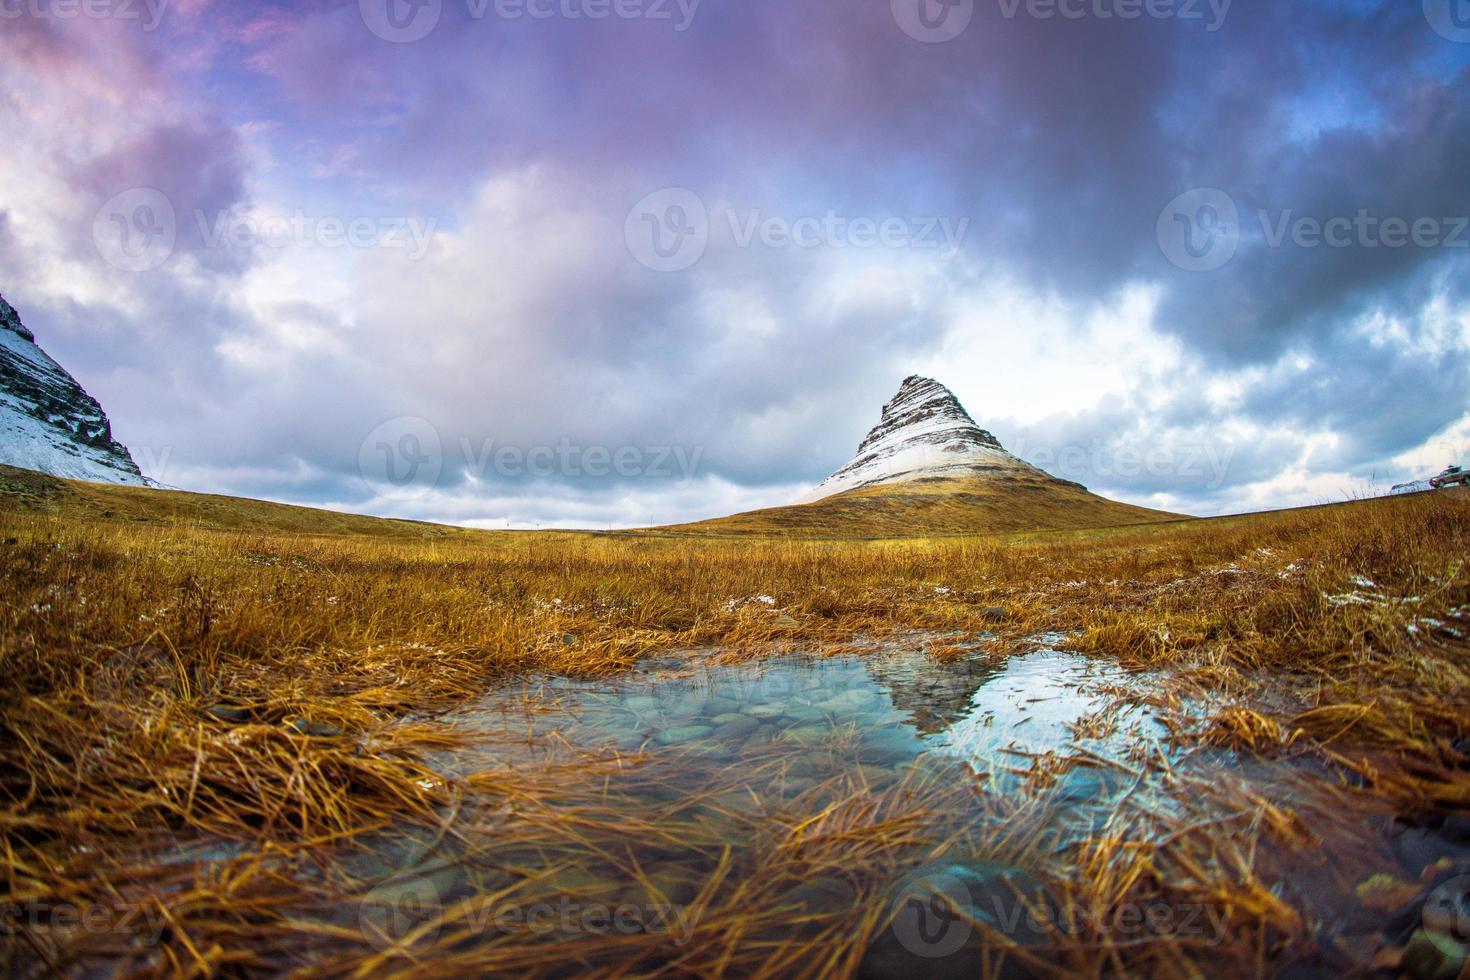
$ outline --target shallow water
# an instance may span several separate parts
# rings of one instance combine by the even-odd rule
[[[936,860],[1025,867],[1057,882],[1106,872],[1097,841],[1114,840],[1118,856],[1157,848],[1160,866],[1182,874],[1197,866],[1210,878],[1201,894],[1228,895],[1263,876],[1283,900],[1323,923],[1323,941],[1353,938],[1359,951],[1330,961],[1343,970],[1371,956],[1382,922],[1363,916],[1354,888],[1380,871],[1413,880],[1419,869],[1397,866],[1386,835],[1392,818],[1352,795],[1336,776],[1295,760],[1237,759],[1228,752],[1181,749],[1153,708],[1169,678],[1128,672],[1059,648],[1061,637],[1042,637],[1006,658],[974,646],[956,656],[946,637],[908,637],[859,654],[800,655],[731,663],[713,651],[664,656],[607,679],[540,678],[505,685],[448,719],[467,735],[463,745],[437,755],[433,764],[473,789],[438,831],[399,828],[345,848],[323,873],[346,898],[292,916],[313,939],[309,959],[337,956],[344,937],[357,936],[378,954],[454,957],[463,968],[527,973],[554,963],[573,972],[590,964],[657,970],[672,962],[725,963],[735,974],[763,964],[795,936],[819,934],[830,950],[862,949],[907,874]],[[1230,965],[1223,936],[1179,935],[1183,914],[1232,903],[1215,897],[1166,907],[1174,925],[1124,938],[1128,943],[1185,942]],[[1232,865],[1237,834],[1249,859]]]
[[[793,655],[746,664],[701,663],[667,658],[645,664],[635,673],[608,683],[550,679],[498,691],[458,720],[480,733],[480,749],[510,741],[527,742],[552,730],[573,746],[659,753],[668,750],[701,753],[723,761],[746,745],[790,744],[793,754],[805,746],[856,740],[854,758],[892,758],[937,753],[988,769],[999,753],[1037,754],[1081,746],[1100,753],[1120,753],[1137,746],[1140,739],[1161,741],[1168,732],[1145,708],[1114,709],[1110,693],[1122,685],[1137,690],[1142,678],[1053,647],[1041,646],[1033,651],[998,660],[981,654],[939,663],[917,647],[891,649],[872,654],[830,657]],[[502,755],[471,751],[454,755],[456,769]],[[1080,722],[1100,720],[1093,731],[1078,732]]]

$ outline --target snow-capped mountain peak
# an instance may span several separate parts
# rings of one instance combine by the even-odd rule
[[[993,434],[977,425],[950,389],[930,378],[910,375],[883,409],[880,421],[863,440],[854,459],[834,473],[799,502],[810,502],[864,486],[938,478],[958,478],[984,475],[1045,477],[1044,473],[1007,452]]]
[[[0,295],[0,463],[82,480],[140,485],[148,483],[126,447],[113,439],[110,422],[99,403],[61,366],[36,345],[33,333],[25,327],[15,309]]]
[[[16,310],[0,294],[0,327],[17,334],[26,341],[34,343],[35,339],[34,334],[22,323]]]

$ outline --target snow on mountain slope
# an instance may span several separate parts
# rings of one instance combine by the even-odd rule
[[[112,437],[110,422],[101,407],[62,367],[35,344],[33,335],[22,323],[14,308],[0,295],[0,463],[40,471],[67,478],[134,485],[149,485],[128,450]]]
[[[980,428],[948,389],[931,379],[910,376],[883,409],[881,419],[862,442],[856,457],[796,503],[659,529],[678,534],[749,535],[841,539],[879,539],[1112,527],[1176,520],[1181,516],[1100,497],[1078,483],[1058,478],[1009,454],[992,434]]]
[[[947,387],[929,378],[912,376],[906,379],[893,399],[884,406],[880,420],[863,441],[855,458],[797,502],[808,503],[865,486],[923,479],[986,476],[1020,476],[1051,479],[1046,473],[1009,454],[992,434],[978,426]]]

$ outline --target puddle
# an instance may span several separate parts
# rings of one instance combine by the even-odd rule
[[[695,665],[680,660],[655,662],[609,686],[554,679],[500,691],[478,708],[460,715],[458,721],[481,734],[476,749],[452,756],[461,772],[494,757],[510,743],[554,754],[558,748],[613,749],[628,752],[671,752],[723,762],[748,751],[764,753],[782,745],[795,754],[812,747],[846,750],[855,760],[874,762],[909,760],[931,749],[931,738],[968,710],[970,697],[986,680],[1005,669],[980,662],[959,663],[940,673],[925,670],[931,663],[925,655],[915,652],[878,658],[787,656],[753,664]],[[549,745],[541,738],[553,732],[557,738]]]
[[[1145,752],[1163,752],[1167,729],[1145,708],[1132,704],[1119,707],[1114,696],[1120,689],[1137,690],[1146,680],[1052,647],[998,660],[979,654],[939,663],[918,648],[844,657],[787,656],[751,664],[692,664],[686,660],[662,660],[610,684],[551,679],[502,690],[457,719],[477,734],[470,748],[440,758],[448,773],[461,776],[489,766],[543,767],[575,750],[602,750],[678,760],[690,789],[746,764],[740,782],[756,796],[790,797],[838,775],[856,775],[880,789],[921,766],[970,782],[986,779],[992,792],[1011,786],[1036,757],[1082,752],[1100,764]],[[1100,797],[1103,786],[1095,772],[1067,778],[1065,794],[1072,802]]]
[[[304,945],[301,964],[341,961],[359,972],[375,972],[376,956],[432,957],[448,971],[511,972],[849,973],[858,960],[791,960],[791,949],[859,957],[915,868],[939,860],[966,882],[996,866],[1058,882],[1122,873],[1142,853],[1179,891],[1158,894],[1173,923],[1130,936],[1094,923],[1069,923],[1069,940],[1094,949],[1100,943],[1181,942],[1224,972],[1253,962],[1270,916],[1301,912],[1334,936],[1323,935],[1324,951],[1312,955],[1340,970],[1363,966],[1382,923],[1365,918],[1354,891],[1358,883],[1385,872],[1412,880],[1395,862],[1385,831],[1391,819],[1319,769],[1272,760],[1241,765],[1229,752],[1181,751],[1146,703],[1165,678],[1132,674],[1057,648],[1048,636],[1029,651],[998,659],[978,649],[939,660],[913,638],[863,655],[778,657],[743,663],[725,663],[712,653],[661,657],[610,680],[532,679],[497,689],[451,719],[468,738],[430,761],[471,789],[443,829],[400,829],[346,847],[310,874],[319,892],[344,897],[291,913]],[[1223,909],[1214,937],[1181,934],[1182,910]],[[1351,955],[1326,942],[1340,932],[1358,932]]]

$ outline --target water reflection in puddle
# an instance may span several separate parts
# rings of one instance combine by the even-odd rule
[[[1038,774],[1054,850],[1094,833],[1128,782],[1108,761],[1159,743],[1165,729],[1145,711],[1132,706],[1114,709],[1117,692],[1140,689],[1144,680],[1049,646],[1003,659],[976,652],[938,661],[916,646],[856,656],[792,656],[735,664],[665,657],[611,683],[548,678],[500,690],[457,720],[475,734],[467,747],[444,755],[439,763],[453,776],[498,769],[506,780],[534,779],[558,766],[577,766],[600,753],[628,761],[608,790],[618,798],[611,806],[657,812],[670,827],[687,818],[703,821],[687,837],[739,842],[759,837],[773,821],[816,813],[840,801],[902,789],[910,798],[943,796],[944,823],[953,832],[984,834],[984,824],[1008,819],[982,797],[1036,795]],[[1055,763],[1063,749],[1081,751],[1090,761],[1082,765]],[[709,863],[692,853],[656,857],[689,866]],[[553,864],[566,856],[547,852],[536,859]],[[603,868],[609,880],[620,872]]]
[[[1143,738],[1162,738],[1167,732],[1146,710],[1130,707],[1115,715],[1113,694],[1122,684],[1137,690],[1140,678],[1064,651],[1045,648],[999,660],[979,655],[940,663],[918,650],[849,657],[785,657],[752,664],[704,664],[665,659],[611,685],[554,679],[500,691],[460,720],[481,734],[481,744],[534,741],[534,736],[554,730],[562,741],[584,748],[607,747],[625,751],[674,749],[727,758],[742,747],[785,743],[797,749],[849,737],[858,754],[913,757],[933,751],[986,766],[1000,750],[1037,754],[1077,743],[1102,751],[1122,751]],[[455,755],[457,769],[477,761],[473,753]]]
[[[1180,855],[1175,877],[1206,876],[1199,886],[1254,895],[1258,873],[1300,883],[1323,920],[1344,919],[1353,903],[1352,883],[1381,868],[1371,829],[1289,766],[1244,771],[1219,754],[1171,750],[1165,726],[1144,703],[1161,678],[1131,674],[1043,643],[1005,659],[976,650],[936,659],[915,643],[860,655],[785,656],[738,664],[696,654],[661,658],[612,680],[542,679],[506,686],[452,719],[470,738],[435,762],[473,791],[448,834],[405,849],[402,833],[347,864],[353,879],[371,886],[397,916],[402,889],[434,911],[396,931],[394,942],[430,924],[441,952],[481,969],[528,970],[550,961],[611,963],[627,953],[629,940],[569,920],[534,937],[492,916],[551,907],[629,913],[641,934],[655,934],[636,954],[640,970],[703,955],[722,972],[767,968],[793,936],[820,934],[830,950],[862,950],[906,876],[938,859],[965,876],[1040,872],[1061,881],[1089,862],[1097,869],[1165,845]],[[1279,838],[1237,868],[1216,853],[1212,835],[1248,829],[1252,839]],[[1324,839],[1314,841],[1294,815],[1273,816],[1267,798],[1300,805]],[[688,932],[669,946],[661,932],[672,914]],[[364,924],[375,947],[394,920]],[[1083,957],[1088,944],[1118,937],[1074,933]]]
[[[813,780],[853,765],[878,782],[926,758],[932,766],[961,761],[983,776],[999,780],[1032,757],[1078,750],[1104,761],[1151,747],[1158,751],[1168,731],[1147,709],[1116,695],[1141,690],[1149,680],[1049,646],[1005,659],[978,654],[938,662],[918,648],[847,657],[785,657],[752,664],[697,664],[666,658],[612,684],[550,679],[500,691],[462,720],[479,734],[472,749],[445,759],[460,774],[486,764],[542,764],[568,747],[679,756],[692,770],[724,767],[743,757],[786,758],[790,765],[779,768],[788,784],[791,764]]]
[[[1169,732],[1147,709],[1134,703],[1121,705],[1100,686],[1137,688],[1141,681],[1115,668],[1107,668],[1070,653],[1047,649],[1009,659],[1003,669],[976,690],[968,711],[934,739],[934,744],[965,759],[981,763],[1004,751],[1034,755],[1084,746],[1100,753],[1125,753],[1145,741],[1161,742]]]

